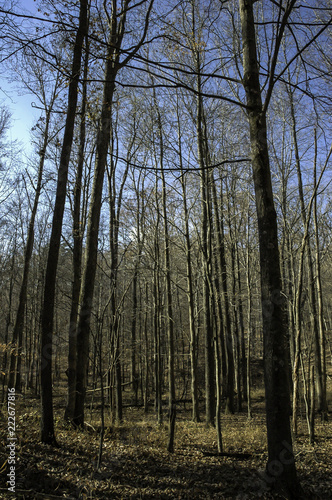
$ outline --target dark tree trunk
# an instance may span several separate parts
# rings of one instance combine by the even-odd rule
[[[52,229],[49,247],[45,279],[44,298],[42,313],[41,358],[41,401],[42,409],[41,432],[41,439],[43,443],[56,444],[54,431],[52,385],[52,370],[53,324],[56,278],[64,209],[65,205],[68,170],[73,138],[77,101],[79,77],[80,73],[82,52],[84,38],[87,31],[87,18],[88,4],[87,0],[81,0],[80,7],[79,25],[75,41],[71,75],[68,96],[68,108],[58,174],[56,197],[53,213]]]
[[[211,267],[212,263],[211,258],[212,253],[211,244],[211,230],[212,226],[211,207],[211,188],[209,184],[209,174],[206,170],[208,156],[206,138],[203,130],[204,124],[203,100],[200,94],[197,99],[197,116],[196,120],[198,159],[200,168],[201,182],[201,233],[200,240],[202,258],[203,302],[205,345],[205,387],[206,409],[206,423],[209,425],[214,425],[216,407],[215,386],[215,368],[214,364],[215,360],[214,352],[213,329],[212,304],[211,302],[212,294],[212,277]],[[201,92],[201,80],[199,72],[197,78],[197,90]],[[197,68],[200,68],[199,54],[197,52]]]
[[[171,279],[170,256],[170,240],[168,227],[167,208],[167,197],[165,176],[163,166],[163,143],[161,119],[160,114],[158,109],[158,120],[160,140],[160,161],[162,185],[162,206],[164,222],[164,256],[165,270],[166,292],[166,304],[167,310],[166,314],[168,339],[168,358],[169,362],[168,365],[169,399],[169,433],[167,450],[172,454],[174,450],[175,421],[176,417],[175,386],[174,351],[174,332],[173,313],[172,298]]]
[[[79,299],[81,283],[82,249],[83,236],[82,232],[81,207],[82,177],[83,173],[86,133],[86,110],[87,88],[88,64],[89,60],[88,37],[86,37],[85,47],[84,79],[83,84],[81,113],[80,136],[80,143],[76,176],[74,190],[73,223],[73,277],[71,307],[70,317],[69,334],[68,367],[68,398],[65,413],[65,420],[73,420],[75,407],[77,354],[76,350],[77,346],[77,321],[79,306]]]
[[[274,206],[267,140],[266,119],[262,104],[255,36],[255,25],[252,0],[239,0],[242,31],[243,61],[243,83],[246,94],[249,123],[253,174],[255,190],[259,237],[261,280],[261,292],[263,323],[264,355],[264,369],[268,450],[268,459],[265,480],[288,498],[304,498],[297,478],[290,425],[290,396],[288,374],[288,355],[289,345],[284,301],[281,291],[281,277],[276,213]]]
[[[90,323],[91,318],[95,279],[97,265],[98,239],[104,176],[106,168],[111,135],[113,98],[115,87],[115,79],[120,68],[133,57],[143,42],[147,32],[149,16],[152,8],[153,1],[151,1],[147,10],[145,24],[141,40],[132,50],[120,64],[120,54],[130,0],[124,0],[121,4],[121,9],[116,1],[112,2],[112,10],[109,16],[109,31],[105,62],[105,76],[102,106],[97,135],[95,170],[89,211],[86,244],[86,255],[80,297],[79,315],[77,331],[77,357],[80,361],[77,366],[76,375],[76,395],[74,421],[75,425],[84,427],[84,406],[86,393],[89,349]],[[116,365],[116,372],[117,396],[121,390],[120,371],[121,373],[120,358],[116,355],[115,359]],[[116,351],[119,347],[119,337],[116,338]],[[105,1],[103,8],[107,9]],[[119,6],[121,13],[117,12]]]
[[[100,124],[97,135],[97,143],[96,160],[88,220],[85,264],[84,268],[81,288],[79,316],[77,330],[77,357],[80,361],[77,366],[76,375],[76,396],[74,418],[75,425],[84,427],[84,405],[86,393],[89,349],[90,323],[91,318],[95,279],[97,264],[98,238],[104,177],[107,162],[107,158],[111,135],[112,111],[112,103],[115,87],[115,79],[119,66],[119,52],[123,36],[126,13],[123,14],[118,27],[118,19],[113,8],[105,65],[105,79]]]

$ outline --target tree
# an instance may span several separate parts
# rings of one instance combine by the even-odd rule
[[[76,112],[79,79],[84,38],[88,28],[88,4],[87,0],[80,0],[79,24],[74,45],[72,65],[68,91],[68,106],[58,174],[56,196],[53,214],[52,229],[49,246],[46,271],[42,315],[41,360],[41,403],[42,407],[41,436],[42,442],[48,444],[56,444],[54,429],[52,394],[52,357],[54,308],[56,276],[60,245],[63,216],[65,203],[69,163],[72,145]]]
[[[182,192],[184,221],[185,246],[186,260],[187,284],[187,292],[189,320],[190,340],[191,383],[192,411],[192,419],[195,423],[200,421],[198,402],[197,366],[197,351],[196,347],[197,341],[197,329],[195,319],[194,286],[193,278],[192,245],[190,234],[189,223],[190,223],[187,196],[188,189],[184,170],[183,161],[182,144],[183,140],[182,136],[181,127],[179,101],[178,94],[176,97],[176,112],[178,135],[178,144],[179,162],[181,175],[180,179]]]
[[[159,149],[159,156],[160,172],[162,187],[162,210],[164,231],[163,235],[164,239],[164,267],[166,290],[166,315],[168,342],[168,371],[169,393],[169,434],[167,450],[173,454],[174,448],[174,441],[176,413],[174,359],[174,329],[173,306],[171,282],[170,240],[169,229],[169,224],[167,210],[167,193],[164,166],[164,136],[161,115],[156,98],[156,94],[154,91],[153,98],[155,111],[157,116],[156,121],[156,132]]]
[[[73,212],[73,277],[69,333],[68,362],[68,395],[67,406],[65,412],[65,419],[71,421],[74,415],[76,394],[76,378],[77,356],[77,321],[79,305],[79,299],[81,283],[82,252],[83,238],[83,214],[81,214],[81,205],[82,183],[83,171],[85,158],[86,130],[87,82],[89,58],[89,40],[86,32],[85,39],[85,51],[81,110],[79,138],[79,147],[76,176],[74,189]]]
[[[106,49],[104,85],[102,107],[96,141],[96,159],[88,222],[85,261],[81,286],[77,344],[77,355],[81,362],[77,367],[75,412],[74,421],[75,425],[82,427],[84,423],[84,406],[86,391],[89,348],[89,334],[97,259],[98,239],[102,191],[105,170],[107,162],[112,126],[112,103],[115,90],[115,79],[120,69],[126,66],[142,46],[147,34],[150,15],[153,4],[153,0],[148,5],[141,38],[121,61],[122,51],[122,44],[126,27],[127,13],[135,7],[130,5],[130,0],[124,0],[119,7],[116,0],[113,0],[111,14],[105,6],[105,12],[108,22],[108,40]],[[116,10],[120,8],[120,14]]]
[[[274,205],[267,138],[266,111],[268,104],[269,92],[263,107],[258,65],[253,4],[251,0],[239,0],[242,35],[243,59],[243,84],[246,94],[251,147],[253,176],[254,182],[258,223],[261,279],[261,294],[263,318],[264,353],[264,372],[266,403],[266,413],[268,448],[267,476],[274,486],[289,498],[303,498],[303,493],[297,478],[290,426],[290,399],[288,373],[288,339],[282,287],[278,241],[277,218]],[[273,62],[276,62],[279,47],[287,20],[295,3],[291,0],[283,13],[276,44]],[[271,67],[270,83],[274,78],[273,67]]]
[[[35,194],[30,219],[25,247],[23,273],[21,282],[19,300],[13,332],[13,341],[14,349],[11,355],[10,370],[8,382],[8,387],[16,387],[17,392],[21,391],[21,356],[24,322],[24,317],[27,299],[28,283],[30,265],[33,249],[34,241],[35,221],[40,197],[42,189],[43,173],[47,148],[51,139],[50,134],[50,129],[52,113],[58,92],[59,92],[60,78],[59,72],[55,77],[54,87],[51,91],[48,103],[46,83],[43,79],[43,66],[39,61],[33,60],[30,56],[29,61],[29,69],[33,74],[29,77],[34,79],[33,86],[29,81],[25,81],[26,88],[36,96],[40,100],[45,112],[45,116],[40,119],[37,125],[41,132],[41,142],[39,152],[39,162],[36,186],[34,186]]]

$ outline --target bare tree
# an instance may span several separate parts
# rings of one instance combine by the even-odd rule
[[[28,281],[30,265],[34,243],[34,239],[35,223],[39,201],[42,189],[43,173],[47,148],[49,143],[52,138],[50,132],[51,119],[54,106],[59,91],[60,79],[59,73],[56,74],[54,85],[49,98],[47,95],[49,90],[44,79],[44,65],[39,61],[34,58],[27,56],[25,64],[29,64],[30,81],[33,77],[33,86],[26,76],[24,84],[26,88],[37,97],[45,113],[38,121],[37,126],[41,133],[40,146],[38,150],[39,158],[37,181],[34,187],[35,193],[32,207],[25,248],[23,273],[20,290],[19,300],[13,332],[13,342],[16,347],[11,355],[10,372],[8,383],[9,388],[15,386],[17,391],[21,391],[21,353],[23,341],[24,317],[27,299]]]
[[[52,367],[54,306],[56,277],[61,237],[62,225],[66,194],[69,163],[73,139],[76,111],[81,62],[84,38],[88,28],[87,23],[88,4],[87,0],[80,0],[79,25],[77,31],[74,47],[70,81],[69,80],[67,114],[58,173],[56,196],[53,214],[52,229],[50,240],[45,278],[44,296],[42,312],[41,362],[41,403],[42,407],[41,438],[42,442],[49,444],[56,444],[54,431],[52,387]]]
[[[78,319],[77,355],[81,361],[77,367],[76,390],[76,398],[74,422],[78,426],[84,426],[84,406],[86,391],[89,348],[89,333],[97,260],[98,238],[103,183],[111,135],[112,112],[113,98],[115,90],[115,80],[119,70],[127,64],[139,50],[144,42],[148,30],[150,14],[153,6],[153,0],[148,5],[141,37],[137,44],[121,59],[123,38],[125,34],[127,15],[136,5],[130,5],[130,0],[125,0],[119,4],[116,0],[112,0],[111,13],[107,11],[105,2],[105,12],[108,22],[109,29],[105,61],[105,74],[102,105],[96,143],[96,159],[94,176],[88,220],[86,250],[80,298],[79,321]]]
[[[267,475],[273,482],[276,489],[281,491],[289,498],[301,498],[303,494],[297,478],[289,419],[290,413],[290,399],[287,363],[288,357],[288,343],[287,326],[284,308],[284,300],[281,292],[282,288],[278,242],[277,219],[274,205],[267,139],[266,114],[269,94],[263,106],[261,88],[259,78],[253,1],[239,0],[242,32],[243,62],[243,84],[246,94],[251,146],[253,176],[255,189],[260,251],[261,289],[264,341],[264,371],[266,402],[268,452]],[[295,2],[291,0],[283,13],[275,48],[274,61],[276,62],[278,50],[286,23]],[[279,464],[278,474],[274,473],[275,463]],[[273,67],[269,82],[273,82]]]

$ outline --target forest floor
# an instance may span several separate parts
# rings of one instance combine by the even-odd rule
[[[55,411],[56,436],[59,444],[58,449],[39,443],[40,400],[19,396],[16,401],[16,429],[15,468],[16,492],[14,496],[8,492],[6,482],[8,478],[7,417],[4,407],[1,411],[0,447],[1,473],[0,498],[47,499],[65,498],[70,499],[237,499],[279,498],[272,495],[263,479],[267,453],[263,392],[261,390],[253,401],[253,418],[248,421],[246,413],[222,416],[222,427],[224,450],[231,456],[217,456],[216,429],[206,427],[204,423],[194,423],[190,421],[190,412],[182,407],[178,413],[176,424],[175,451],[171,454],[166,451],[167,435],[166,410],[164,424],[157,425],[152,407],[148,415],[141,408],[129,407],[124,409],[124,419],[122,425],[109,425],[108,409],[104,410],[107,428],[104,439],[101,467],[97,470],[99,442],[100,409],[87,410],[86,418],[90,425],[84,432],[74,430],[63,421],[64,396],[56,398]],[[316,419],[316,445],[309,445],[305,414],[299,418],[299,434],[295,443],[296,462],[301,483],[308,499],[332,499],[332,422],[322,423]]]

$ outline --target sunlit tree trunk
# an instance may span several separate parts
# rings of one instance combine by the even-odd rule
[[[163,371],[161,346],[162,342],[161,331],[162,303],[160,278],[161,270],[160,234],[161,215],[160,208],[159,176],[157,172],[155,174],[154,192],[155,214],[155,221],[153,239],[153,284],[152,288],[153,304],[153,326],[154,348],[154,371],[155,393],[155,408],[158,424],[161,425],[163,420],[162,400],[163,384]]]
[[[319,376],[322,379],[316,388],[321,389],[321,395],[318,400],[318,410],[321,414],[322,421],[328,421],[327,389],[326,357],[325,336],[325,332],[323,308],[323,300],[321,278],[321,262],[318,219],[317,214],[317,191],[314,196],[313,207],[313,214],[315,234],[316,256],[316,278],[317,300],[318,331],[317,340],[315,336],[315,342],[317,343],[315,355],[320,357],[320,362],[316,362],[315,368],[318,368],[322,371],[316,375],[316,380]],[[315,132],[315,149],[314,172],[314,186],[317,186],[317,144],[316,129]],[[313,426],[314,418],[314,403],[312,400],[312,416],[311,421]],[[312,367],[312,380],[314,377],[314,367]],[[312,430],[312,434],[314,434],[314,430]]]
[[[193,284],[192,253],[192,249],[189,226],[189,214],[187,198],[187,189],[183,166],[181,129],[180,124],[180,111],[177,104],[178,148],[179,146],[179,162],[181,174],[181,183],[183,203],[184,219],[185,245],[186,261],[187,283],[187,292],[189,319],[190,341],[191,385],[192,409],[192,419],[195,423],[200,421],[198,402],[197,373],[197,354],[196,350],[197,336],[195,318],[195,312]]]
[[[322,413],[325,398],[323,392],[323,379],[321,357],[321,348],[322,348],[319,337],[319,319],[317,309],[317,305],[315,284],[311,243],[309,233],[308,236],[305,250],[308,275],[308,289],[310,313],[310,317],[312,328],[315,351],[315,361],[316,381],[318,405],[318,411]],[[307,217],[311,216],[308,214],[305,206],[301,168],[300,157],[297,134],[296,120],[293,94],[289,89],[290,106],[292,125],[292,130],[297,174],[298,182],[299,198],[301,210],[301,217],[303,226],[305,231],[307,221]],[[302,316],[300,308],[300,304],[298,304],[299,309],[298,310],[299,317],[298,322],[302,321]],[[294,393],[293,398],[297,397],[297,393]],[[302,347],[298,345],[299,349]]]

